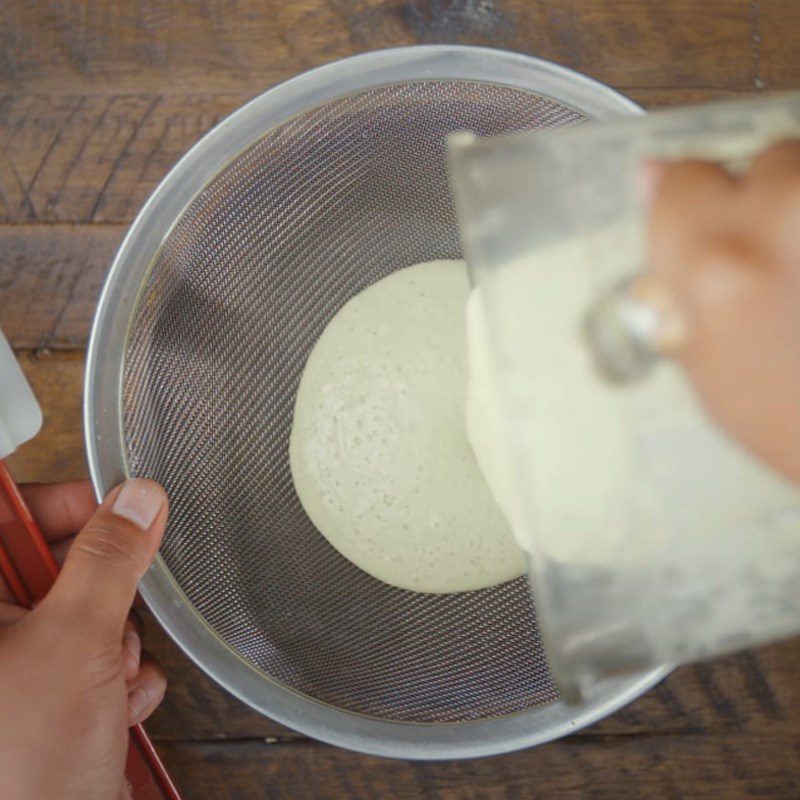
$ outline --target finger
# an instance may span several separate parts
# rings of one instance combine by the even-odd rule
[[[742,333],[742,319],[751,319],[757,307],[758,293],[763,271],[755,268],[758,264],[757,256],[749,251],[742,242],[728,243],[723,241],[707,247],[699,254],[695,267],[686,283],[684,297],[697,329],[699,335],[711,337],[723,344],[738,341]]]
[[[167,685],[166,676],[159,664],[146,652],[142,657],[140,669],[136,677],[128,683],[128,699],[129,721],[130,726],[142,723],[153,713],[163,699]]]
[[[800,175],[800,141],[784,141],[767,148],[754,159],[748,174],[748,181],[752,184],[764,185],[772,191],[780,191],[783,186],[797,186]]]
[[[19,621],[29,613],[28,609],[8,602],[0,602],[0,627],[4,627],[15,623]]]
[[[71,547],[75,537],[70,537],[53,543],[50,548],[51,552],[59,566],[63,566],[70,548]],[[138,596],[134,602],[134,608],[138,607],[147,608],[143,601],[141,602]],[[142,626],[141,617],[137,611],[130,612],[136,615],[140,628]],[[0,584],[0,599],[2,599],[2,587]]]
[[[41,612],[59,615],[72,624],[79,619],[81,634],[90,637],[101,637],[105,643],[112,641],[119,642],[138,582],[152,561],[162,538],[167,519],[167,500],[163,488],[148,479],[134,478],[111,491],[93,517],[76,537],[55,585],[40,606]]]
[[[48,540],[55,541],[74,535],[88,522],[98,506],[89,480],[52,484],[24,484],[20,486],[21,493],[43,533]]]
[[[128,622],[132,625],[134,630],[138,633],[139,636],[143,638],[144,634],[144,624],[140,613],[134,608],[129,613],[128,618]]]
[[[649,264],[652,271],[668,282],[677,280],[692,267],[698,251],[709,238],[717,234],[721,219],[728,219],[725,210],[730,201],[738,181],[722,167],[711,163],[694,161],[681,161],[664,166],[659,182],[649,221]]]
[[[141,635],[133,622],[129,617],[125,624],[122,642],[123,673],[126,681],[129,681],[135,678],[140,668],[141,655],[142,651],[142,642]]]
[[[16,601],[15,597],[10,587],[6,582],[2,575],[0,575],[0,603],[10,604],[14,604]]]
[[[133,800],[129,787],[126,781],[119,794],[117,800]]]
[[[629,297],[646,307],[653,316],[655,324],[650,332],[651,338],[650,345],[661,355],[675,355],[683,349],[689,337],[689,323],[684,309],[674,293],[662,281],[650,274],[644,274],[636,279],[629,288]]]
[[[752,236],[760,245],[764,252],[773,254],[774,258],[768,260],[777,265],[789,266],[787,277],[794,282],[797,270],[793,269],[800,249],[800,141],[786,141],[768,148],[755,159],[745,184],[748,209],[752,219]]]
[[[703,161],[685,160],[661,165],[653,207],[653,217],[656,224],[677,224],[690,229],[702,227],[719,219],[720,208],[738,185],[739,180],[719,164]]]
[[[70,548],[74,540],[74,536],[72,536],[53,543],[50,549],[59,566],[62,566],[65,561]]]

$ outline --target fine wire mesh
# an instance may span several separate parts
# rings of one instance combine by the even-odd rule
[[[378,718],[433,723],[485,719],[528,709],[555,699],[525,578],[476,592],[435,596],[393,588],[361,572],[328,544],[306,516],[294,491],[287,455],[295,394],[306,357],[326,323],[351,296],[393,270],[422,261],[462,256],[447,178],[445,137],[455,129],[485,135],[581,122],[586,118],[572,109],[522,90],[479,82],[421,81],[366,90],[308,111],[270,131],[220,171],[182,214],[157,256],[135,314],[127,347],[123,383],[124,426],[130,472],[162,481],[171,499],[170,523],[161,553],[175,580],[211,628],[227,645],[270,677],[320,701]]]

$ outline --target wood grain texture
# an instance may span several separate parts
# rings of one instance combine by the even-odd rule
[[[10,95],[0,98],[0,222],[129,222],[167,171],[207,130],[249,98],[245,95],[211,95],[116,94]]]
[[[189,91],[258,91],[297,72],[355,52],[391,46],[436,42],[480,44],[523,51],[573,67],[619,87],[693,85],[735,89],[754,85],[754,63],[752,58],[753,4],[748,0],[714,0],[713,5],[689,0],[477,0],[307,0],[291,3],[251,1],[194,3],[190,0],[70,2],[66,0],[19,0],[3,3],[0,23],[0,88],[17,92],[81,91],[122,93]],[[777,14],[795,0],[771,0]]]
[[[44,351],[21,351],[17,355],[23,370],[36,395],[43,412],[44,422],[40,433],[5,460],[17,482],[55,482],[85,477],[87,473],[83,447],[82,386],[85,359],[83,353],[78,351],[56,354]]]
[[[105,275],[126,230],[125,226],[109,226],[33,225],[0,226],[0,327],[16,348],[85,348],[93,313]]]
[[[504,46],[548,58],[583,71],[629,93],[648,106],[771,88],[790,88],[799,85],[796,27],[799,4],[794,0],[715,0],[713,6],[691,0],[630,0],[614,3],[604,0],[416,0],[389,3],[378,0],[317,0],[290,4],[255,2],[197,4],[184,0],[159,3],[106,1],[85,3],[17,2],[0,6],[0,222],[128,222],[172,164],[214,124],[255,94],[309,67],[366,49],[432,41],[456,41]]]
[[[211,127],[251,98],[246,94],[161,95],[137,95],[7,96],[0,100],[0,223],[129,223],[167,172]],[[707,100],[742,92],[728,89],[671,89],[635,88],[628,93],[646,107]]]
[[[0,160],[0,326],[15,347],[65,349],[85,347],[96,301],[105,275],[127,229],[127,225],[173,163],[200,138],[207,129],[246,99],[233,95],[165,96],[155,105],[145,96],[133,98],[105,97],[61,99],[12,97],[0,113],[0,141],[5,130],[8,145]],[[728,90],[690,89],[640,89],[629,92],[633,99],[650,108],[710,100],[740,94]]]
[[[223,786],[226,798],[240,800],[255,798],[291,798],[295,800],[369,800],[380,797],[395,800],[417,800],[422,797],[443,800],[706,800],[744,800],[748,798],[795,798],[800,792],[797,769],[798,748],[779,737],[760,737],[751,741],[735,734],[722,734],[711,740],[698,735],[633,737],[599,740],[574,737],[511,755],[467,762],[415,763],[366,757],[327,747],[302,743],[274,745],[251,742],[212,746],[192,743],[164,743],[160,747],[169,770],[179,785],[192,786],[192,800],[217,800]]]
[[[86,475],[81,416],[83,350],[99,287],[128,224],[167,171],[207,130],[253,96],[305,69],[365,50],[416,43],[446,42],[480,44],[516,50],[565,64],[621,89],[647,108],[740,95],[761,90],[800,88],[800,2],[793,0],[297,0],[8,0],[0,4],[0,320],[45,411],[44,431],[11,459],[12,471],[24,480],[61,480]],[[148,726],[186,798],[386,798],[614,800],[629,798],[765,798],[783,800],[800,797],[800,639],[681,669],[626,709],[569,739],[527,752],[480,761],[423,764],[375,759],[319,745],[244,707],[195,668],[151,619],[144,642],[163,662],[171,681],[167,698]]]
[[[754,56],[756,60],[758,85],[767,89],[800,89],[800,3],[795,0],[760,0],[754,4],[755,29],[754,34]]]

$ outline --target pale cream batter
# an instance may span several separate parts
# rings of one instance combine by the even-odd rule
[[[339,552],[371,575],[394,586],[424,592],[458,592],[483,588],[517,577],[525,572],[525,559],[486,484],[465,433],[466,354],[465,309],[470,286],[463,261],[434,261],[402,269],[377,282],[347,302],[329,323],[309,356],[298,390],[290,446],[290,462],[295,486],[304,508],[318,529]]]

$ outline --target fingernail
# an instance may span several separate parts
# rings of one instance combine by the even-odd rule
[[[134,674],[138,671],[141,655],[142,644],[139,635],[134,631],[126,631],[123,637],[123,646],[127,652],[130,660],[130,665]]]
[[[112,511],[115,515],[125,518],[143,530],[148,530],[161,510],[163,502],[163,495],[157,486],[150,482],[142,479],[133,478],[124,483],[112,506]]]
[[[138,687],[130,693],[128,700],[129,712],[129,716],[131,720],[139,720],[146,709],[150,701],[149,695],[142,687]]]
[[[149,691],[144,686],[138,686],[128,695],[129,720],[134,723],[141,721],[144,714],[150,707],[158,705],[163,698],[163,688],[160,690],[155,690],[151,687]]]
[[[663,310],[659,326],[655,339],[655,343],[658,350],[661,354],[669,356],[678,355],[685,347],[689,338],[689,328],[686,318],[675,308]]]
[[[680,307],[675,296],[663,282],[650,275],[645,275],[636,280],[630,290],[631,297],[645,306],[650,312],[650,323],[647,337],[654,350],[663,355],[677,355],[686,344],[689,337],[689,328],[687,320]]]

